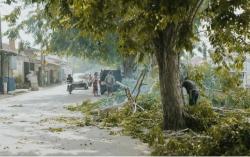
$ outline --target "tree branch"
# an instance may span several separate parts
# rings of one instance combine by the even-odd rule
[[[197,7],[194,8],[194,12],[191,13],[189,17],[190,17],[190,24],[192,24],[196,15],[197,15],[197,13],[204,1],[205,0],[198,0],[195,6]]]

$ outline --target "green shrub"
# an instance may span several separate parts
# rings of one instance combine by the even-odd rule
[[[158,95],[152,94],[144,94],[142,95],[141,95],[138,97],[137,104],[144,108],[146,110],[150,110],[154,108],[159,108],[160,110],[160,97]]]
[[[187,127],[195,131],[202,132],[200,131],[204,131],[213,125],[217,123],[219,116],[218,114],[213,111],[212,106],[209,101],[204,100],[202,101],[200,101],[197,105],[193,106],[186,106],[184,112],[185,110],[185,116],[184,114],[186,125]]]
[[[250,91],[245,89],[239,88],[240,89],[236,89],[228,94],[227,99],[227,104],[229,107],[240,108],[250,108]]]

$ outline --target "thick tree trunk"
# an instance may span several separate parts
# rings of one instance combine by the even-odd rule
[[[164,32],[160,32],[159,34],[159,38],[155,41],[155,45],[157,49],[156,56],[159,68],[160,92],[161,90],[161,99],[163,107],[164,125],[163,124],[164,130],[178,130],[183,128],[184,126],[184,122],[182,113],[182,109],[183,101],[181,95],[181,88],[179,78],[179,60],[178,53],[175,53],[172,48],[172,42],[174,42],[174,36],[175,34],[172,27],[170,27]]]

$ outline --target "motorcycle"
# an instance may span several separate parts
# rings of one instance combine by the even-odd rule
[[[69,93],[70,95],[72,93],[73,89],[73,87],[72,82],[67,82],[67,90]]]

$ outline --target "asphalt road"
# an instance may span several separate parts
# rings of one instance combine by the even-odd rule
[[[71,112],[65,109],[64,106],[75,103],[79,103],[87,99],[95,100],[96,99],[92,96],[91,89],[85,90],[73,91],[73,95],[69,95],[65,90],[67,85],[60,85],[62,86],[53,87],[27,93],[20,95],[2,99],[0,99],[0,155],[20,155],[24,156],[29,155],[63,155],[67,156],[74,155],[115,155],[113,156],[122,155],[132,156],[143,155],[150,155],[147,146],[139,141],[126,136],[110,135],[108,130],[87,126],[82,127],[68,124],[53,120],[61,117],[82,118],[81,113]],[[50,128],[60,128],[64,130],[52,132]]]

